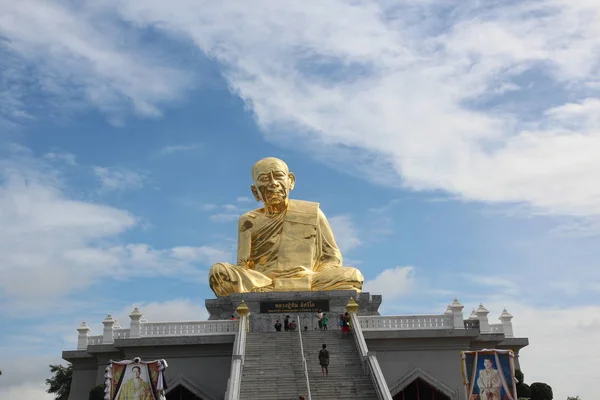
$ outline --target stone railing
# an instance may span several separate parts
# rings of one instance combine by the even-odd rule
[[[238,321],[224,320],[177,322],[148,322],[136,306],[129,316],[131,320],[130,328],[123,328],[109,314],[102,322],[104,326],[103,335],[89,336],[91,330],[84,321],[79,329],[77,350],[86,350],[88,345],[111,344],[116,340],[151,337],[187,336],[210,335],[235,335],[238,330]],[[463,306],[455,298],[444,314],[436,315],[388,316],[357,316],[362,331],[426,330],[439,329],[477,329],[482,334],[503,334],[505,338],[514,338],[512,322],[513,316],[504,309],[499,318],[500,324],[490,324],[488,318],[489,311],[481,304],[466,320],[463,315]],[[313,319],[311,314],[307,319]]]
[[[87,339],[86,347],[84,348],[87,348],[87,345],[101,345],[102,343],[103,336],[102,335],[98,335],[96,336],[88,336]],[[79,350],[79,345],[78,348]]]
[[[502,334],[507,338],[514,338],[512,323],[513,316],[504,309],[499,317],[501,323],[495,324],[490,324],[488,318],[489,312],[481,303],[476,310],[474,309],[468,319],[464,319],[463,312],[463,307],[456,298],[448,307],[446,313],[439,315],[388,316],[359,316],[358,318],[362,331],[410,330],[453,329],[477,329],[482,334]]]
[[[77,329],[79,331],[77,349],[80,350],[86,350],[88,345],[113,344],[115,340],[131,339],[149,337],[165,337],[188,336],[215,335],[235,335],[238,328],[238,320],[232,320],[198,321],[174,322],[147,322],[140,311],[136,307],[130,315],[131,321],[130,328],[121,328],[117,321],[109,314],[102,322],[104,326],[103,335],[89,336],[91,330],[85,322]]]
[[[352,331],[357,347],[358,352],[363,364],[363,367],[370,376],[373,382],[379,400],[393,400],[388,386],[379,364],[375,353],[369,351],[362,330],[362,323],[357,316],[355,310],[353,313],[350,308],[351,325],[355,327]]]
[[[452,316],[442,315],[416,315],[414,316],[362,316],[358,317],[362,330],[404,330],[427,329],[451,329],[454,327],[453,323]]]
[[[226,321],[201,321],[179,322],[168,322],[146,323],[141,324],[140,335],[142,337],[179,336],[220,334],[225,333],[235,334],[237,330],[237,321],[224,320]]]
[[[113,331],[113,335],[114,339],[126,339],[130,337],[130,329],[116,329]]]

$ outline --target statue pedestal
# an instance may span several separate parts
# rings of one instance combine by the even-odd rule
[[[358,315],[380,315],[378,309],[382,300],[382,295],[373,295],[351,291],[339,290],[341,291],[322,291],[318,292],[310,291],[282,292],[256,293],[245,293],[205,300],[206,307],[210,315],[208,320],[218,320],[229,319],[243,299],[250,309],[250,331],[275,331],[273,326],[278,318],[282,324],[286,314],[295,319],[300,315],[300,325],[297,329],[304,329],[305,325],[310,330],[319,329],[316,316],[319,308],[329,317],[329,329],[338,329],[337,324],[338,315],[346,311],[345,307],[352,296],[359,305]]]

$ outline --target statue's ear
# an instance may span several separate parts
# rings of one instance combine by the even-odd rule
[[[256,201],[260,202],[261,200],[259,192],[255,185],[251,185],[251,190],[254,197]]]
[[[289,189],[290,191],[294,189],[296,180],[294,173],[290,172],[288,173],[288,177],[290,181]]]

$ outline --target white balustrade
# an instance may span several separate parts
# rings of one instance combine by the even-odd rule
[[[88,336],[87,341],[87,345],[102,345],[103,335],[98,335],[96,336]]]
[[[451,329],[454,327],[452,315],[445,314],[443,315],[426,315],[404,316],[359,316],[358,318],[362,329],[366,331],[373,330],[407,330],[430,329]]]
[[[114,329],[113,335],[114,339],[126,339],[130,338],[130,329],[116,329],[115,331]]]
[[[146,323],[141,324],[140,335],[142,337],[179,336],[203,335],[210,334],[235,334],[238,322],[229,320],[220,320],[216,321],[201,321],[179,322],[168,322]]]
[[[113,344],[115,340],[131,339],[149,337],[164,337],[237,334],[239,321],[231,320],[189,321],[181,322],[148,322],[136,306],[130,315],[131,323],[129,328],[121,328],[117,321],[109,315],[102,321],[103,327],[103,335],[89,336],[91,329],[84,321],[78,329],[78,335],[77,350],[85,350],[90,345]],[[455,298],[442,315],[383,316],[356,316],[363,331],[400,330],[462,329],[466,329],[462,311],[464,307]],[[513,316],[504,309],[499,319],[502,323],[490,324],[487,317],[489,312],[481,303],[478,308],[473,311],[466,322],[477,322],[481,334],[504,334],[506,338],[514,338],[512,323]]]

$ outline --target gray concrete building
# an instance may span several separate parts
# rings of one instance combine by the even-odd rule
[[[140,357],[145,360],[164,359],[168,362],[166,400],[276,399],[321,398],[428,400],[461,400],[465,398],[460,355],[462,351],[486,349],[511,349],[514,353],[517,366],[519,350],[528,345],[528,339],[515,337],[509,313],[503,310],[499,316],[500,323],[490,323],[487,310],[482,305],[467,318],[463,314],[463,306],[455,299],[441,315],[381,316],[378,310],[383,299],[379,296],[349,291],[319,292],[249,293],[205,300],[210,316],[208,321],[174,322],[148,322],[136,307],[130,315],[130,328],[121,328],[110,315],[103,321],[104,328],[101,335],[92,336],[85,321],[79,328],[77,349],[64,351],[63,358],[73,364],[73,378],[69,400],[87,400],[92,387],[104,383],[104,370],[109,362]],[[331,375],[323,380],[316,356],[322,342],[326,343],[331,352]],[[273,325],[277,319],[282,320],[288,315],[297,322],[298,328],[295,332],[275,332]],[[352,333],[343,335],[337,325],[337,316],[348,311],[352,319]],[[330,316],[329,331],[320,331],[317,326],[316,313],[320,309]],[[239,319],[230,320],[232,313]]]

